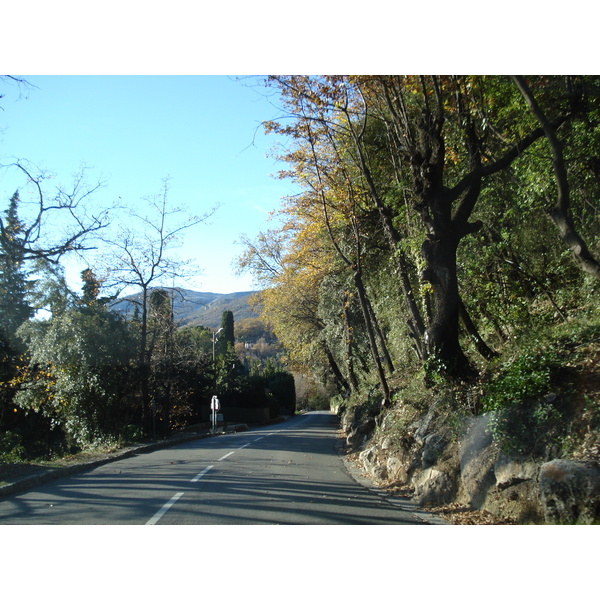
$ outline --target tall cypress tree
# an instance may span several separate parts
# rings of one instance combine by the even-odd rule
[[[16,375],[16,362],[19,354],[25,349],[16,336],[17,329],[34,314],[27,301],[27,285],[26,274],[23,268],[24,242],[22,234],[23,225],[18,217],[19,195],[16,191],[10,200],[8,208],[0,219],[0,434],[13,423],[13,410],[9,408],[15,393],[14,389],[8,382]]]
[[[18,216],[19,193],[15,192],[10,200],[8,209],[4,212],[5,218],[0,220],[0,331],[6,342],[12,345],[16,343],[16,330],[33,315],[33,310],[27,302],[27,283],[26,274],[23,268],[24,260],[24,240],[22,234],[23,226]]]
[[[175,326],[172,302],[171,298],[167,290],[161,289],[152,290],[149,300],[149,346],[152,355],[155,351],[167,355],[171,352],[172,348]]]
[[[220,334],[219,343],[221,353],[225,353],[234,350],[235,343],[234,322],[234,317],[232,311],[226,309],[222,315],[221,327],[224,331]]]

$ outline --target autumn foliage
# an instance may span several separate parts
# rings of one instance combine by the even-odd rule
[[[400,373],[422,371],[427,379],[437,374],[458,381],[476,379],[481,363],[494,358],[507,341],[527,329],[592,305],[598,289],[598,210],[600,138],[599,81],[597,77],[403,76],[272,76],[265,83],[280,93],[282,117],[265,124],[266,129],[285,137],[288,143],[277,148],[277,156],[288,165],[278,176],[295,180],[301,192],[285,200],[277,216],[281,225],[246,243],[238,266],[251,271],[265,288],[261,295],[263,313],[286,348],[293,366],[337,387],[341,397],[366,388],[380,408],[390,403]]]

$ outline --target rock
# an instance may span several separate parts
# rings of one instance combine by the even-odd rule
[[[526,481],[537,479],[539,473],[540,465],[534,461],[520,460],[501,452],[498,457],[494,466],[494,473],[498,489],[502,490]]]
[[[390,480],[398,483],[402,485],[408,482],[408,471],[403,462],[398,456],[389,456],[386,462],[387,475]]]
[[[381,449],[383,450],[387,450],[392,447],[393,443],[391,438],[387,437],[383,439],[381,443]]]
[[[387,469],[385,465],[378,464],[377,446],[371,446],[371,447],[363,451],[359,455],[359,459],[362,464],[364,469],[368,474],[377,479],[387,479]]]
[[[359,454],[359,460],[362,462],[363,466],[366,470],[370,469],[375,459],[376,446],[371,446],[370,448],[366,449]]]
[[[600,523],[600,468],[598,464],[556,459],[541,465],[539,479],[539,494],[546,522],[550,524],[587,524]]]
[[[489,446],[492,442],[492,436],[487,430],[491,417],[492,413],[487,413],[478,417],[473,417],[468,425],[467,430],[460,443],[460,459],[461,467],[478,455],[480,451]]]
[[[494,466],[497,456],[497,450],[493,444],[492,436],[486,431],[490,418],[490,414],[486,414],[473,418],[466,434],[459,444],[459,453],[460,475],[466,500],[473,508],[478,509],[483,505],[488,491],[495,483]]]
[[[387,479],[388,475],[386,466],[384,465],[375,465],[372,469],[371,474],[372,472],[372,476],[376,479],[383,480]]]
[[[422,460],[422,468],[425,469],[433,465],[437,462],[438,458],[444,449],[447,443],[445,439],[440,434],[428,434],[424,439],[424,443],[421,460]]]
[[[414,476],[412,482],[415,490],[414,495],[414,500],[422,506],[424,505],[437,506],[448,503],[452,500],[455,488],[452,478],[446,473],[433,468],[429,468]]]
[[[341,416],[340,424],[343,430],[347,433],[349,433],[355,425],[356,407],[348,407],[350,408],[345,408]]]
[[[428,432],[430,426],[436,414],[438,406],[443,402],[444,398],[439,398],[433,402],[427,413],[424,418],[417,423],[417,427],[414,436],[415,440],[420,444],[423,445]]]
[[[357,426],[351,429],[349,434],[346,439],[347,446],[358,446],[364,443],[371,435],[375,428],[375,423],[374,419],[369,419],[368,421]]]

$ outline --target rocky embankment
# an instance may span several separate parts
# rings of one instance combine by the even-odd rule
[[[348,452],[354,453],[356,461],[367,475],[378,485],[408,495],[421,506],[443,513],[444,507],[454,507],[454,512],[475,511],[492,517],[478,522],[526,524],[600,524],[600,466],[596,457],[589,456],[581,460],[567,460],[559,458],[524,458],[501,451],[488,432],[489,413],[463,420],[458,428],[455,421],[450,424],[443,400],[439,399],[433,403],[425,415],[404,427],[399,436],[393,411],[383,416],[359,418],[358,411],[348,408],[341,415],[341,424]]]

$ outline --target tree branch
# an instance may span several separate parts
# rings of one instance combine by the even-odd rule
[[[600,281],[600,265],[590,252],[586,244],[577,231],[569,213],[570,207],[570,190],[567,172],[564,160],[562,146],[555,133],[555,126],[549,122],[533,95],[523,76],[513,76],[513,80],[523,96],[530,109],[539,122],[552,151],[554,171],[558,190],[556,204],[550,214],[558,229],[564,242],[569,246],[577,263],[582,270],[596,279]]]

